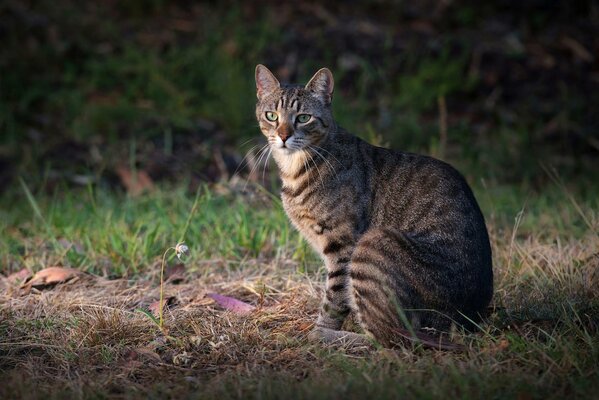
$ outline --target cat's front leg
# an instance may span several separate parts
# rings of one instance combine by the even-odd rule
[[[336,330],[340,329],[344,321],[350,312],[349,293],[349,262],[353,248],[350,243],[346,243],[339,241],[332,240],[325,246],[323,251],[327,268],[327,278],[325,295],[321,304],[316,325],[318,327]]]

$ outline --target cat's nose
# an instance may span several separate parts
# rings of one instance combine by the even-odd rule
[[[281,139],[284,144],[288,139],[288,138],[292,136],[293,132],[291,127],[287,124],[282,124],[277,130],[277,134]]]

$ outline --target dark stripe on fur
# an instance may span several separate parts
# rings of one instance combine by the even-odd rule
[[[295,175],[294,173],[294,175],[290,178],[295,179],[297,179],[306,173],[309,167],[309,166],[306,162]]]
[[[353,269],[350,272],[350,276],[352,280],[361,281],[371,281],[377,283],[375,284],[380,284],[380,280],[379,276],[368,274],[361,270],[357,270]]]
[[[314,194],[318,193],[318,191],[317,189],[313,189],[305,194],[301,200],[299,204],[303,206]]]
[[[343,290],[344,288],[345,290],[345,284],[341,283],[340,283],[333,285],[328,289],[334,292],[338,292]]]
[[[327,244],[323,250],[324,255],[325,254],[329,254],[337,252],[342,249],[346,246],[345,244],[338,241],[332,240]]]
[[[311,186],[311,183],[309,179],[305,179],[295,190],[290,191],[290,196],[292,197],[296,197],[300,195],[310,186]]]
[[[316,118],[321,123],[323,127],[328,128],[328,125],[324,123],[323,119],[317,116],[314,116],[314,118]]]
[[[340,268],[340,269],[328,273],[328,278],[331,279],[342,276],[346,276],[349,275],[349,272],[347,268]]]

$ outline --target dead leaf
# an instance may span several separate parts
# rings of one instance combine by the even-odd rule
[[[120,178],[121,182],[126,189],[129,194],[133,196],[139,195],[147,191],[150,191],[155,187],[152,180],[146,171],[142,170],[138,170],[135,172],[133,172],[128,168],[124,166],[120,166],[116,168],[116,172]]]
[[[179,263],[169,267],[165,271],[165,281],[171,283],[176,284],[182,282],[185,278],[185,271],[186,271],[184,263]]]
[[[157,300],[152,303],[148,306],[148,310],[155,316],[158,317],[160,312],[160,300]],[[162,302],[164,309],[166,309],[170,307],[171,306],[176,304],[176,297],[174,296],[171,296],[164,298]]]
[[[40,289],[44,289],[57,284],[62,283],[71,282],[78,278],[84,272],[70,268],[58,267],[48,267],[36,273],[32,278],[25,281],[21,288],[28,292],[33,288]]]
[[[509,348],[509,341],[506,339],[501,339],[498,344],[497,347],[499,350],[503,351]]]
[[[190,301],[188,306],[195,307],[201,307],[213,304],[215,303],[215,300],[211,298],[206,296],[206,294],[202,293],[198,295],[193,297]]]
[[[303,322],[297,327],[298,331],[303,332],[309,331],[310,330],[314,327],[314,323],[312,322]]]
[[[210,293],[206,295],[214,300],[222,307],[237,314],[248,314],[252,312],[255,308],[255,306],[249,304],[231,297],[225,296],[218,294],[214,293]]]
[[[142,367],[144,363],[158,363],[162,362],[162,361],[159,355],[151,349],[147,347],[143,347],[139,348],[135,348],[131,349],[124,355],[123,362],[123,366],[125,370],[132,371]]]
[[[152,361],[160,363],[162,361],[159,355],[151,349],[146,347],[136,348],[132,349],[127,353],[126,358],[128,360],[145,360]]]
[[[488,350],[490,354],[494,355],[498,353],[504,352],[508,350],[510,345],[508,340],[504,338],[497,341],[499,342],[494,343],[490,346]]]
[[[593,56],[581,43],[570,37],[566,36],[561,39],[561,44],[569,50],[570,50],[575,57],[582,61],[589,63],[593,61]]]
[[[6,280],[10,283],[17,283],[23,281],[28,277],[30,276],[30,271],[26,268],[24,268],[19,271],[11,274],[6,277]]]

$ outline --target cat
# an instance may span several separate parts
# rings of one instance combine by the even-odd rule
[[[328,272],[325,293],[311,337],[327,342],[342,340],[374,340],[387,347],[400,344],[407,328],[412,333],[428,327],[444,333],[454,324],[469,327],[479,319],[492,298],[493,284],[491,250],[484,218],[469,186],[461,174],[448,164],[430,157],[376,147],[347,132],[336,124],[331,111],[334,82],[332,73],[327,68],[319,69],[306,85],[281,85],[273,73],[261,64],[255,70],[257,94],[256,117],[280,171],[282,204],[291,222],[324,260]],[[354,312],[365,335],[340,330],[349,313]]]

